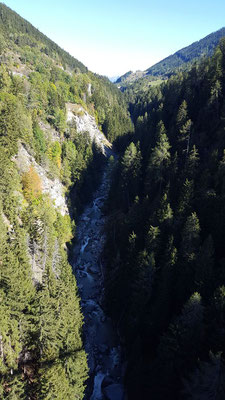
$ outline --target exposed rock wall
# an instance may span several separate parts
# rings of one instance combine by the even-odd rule
[[[100,130],[97,125],[95,118],[88,113],[82,106],[77,104],[68,103],[66,104],[67,116],[67,123],[75,122],[76,124],[77,130],[79,133],[88,134],[91,140],[96,142],[96,143],[103,153],[105,154],[107,153],[107,149],[111,148],[111,144],[106,138],[104,134]]]
[[[17,156],[13,157],[16,163],[21,174],[28,171],[29,167],[32,165],[35,169],[41,179],[43,192],[49,195],[53,202],[54,207],[58,209],[59,212],[63,215],[68,214],[68,208],[66,203],[64,186],[62,184],[59,179],[55,178],[56,179],[50,179],[47,175],[47,170],[45,169],[37,163],[32,155],[30,155],[23,145],[20,145]]]

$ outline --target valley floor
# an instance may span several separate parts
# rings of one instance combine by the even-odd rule
[[[78,222],[76,235],[77,239],[77,243],[74,248],[73,267],[80,293],[82,310],[84,317],[84,341],[85,349],[88,355],[88,363],[90,371],[90,378],[88,382],[87,393],[89,400],[103,400],[102,389],[107,399],[118,400],[123,398],[123,387],[121,383],[122,370],[121,353],[120,345],[111,320],[105,314],[103,306],[104,294],[104,273],[101,263],[101,255],[105,239],[103,229],[105,222],[105,217],[103,213],[102,207],[107,196],[110,184],[110,166],[107,166],[103,176],[101,185],[96,191],[91,202],[85,209]]]

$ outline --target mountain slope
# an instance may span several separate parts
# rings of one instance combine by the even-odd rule
[[[225,36],[225,28],[221,28],[221,29],[208,35],[204,38],[178,51],[172,55],[164,59],[158,63],[147,69],[147,74],[157,76],[168,76],[172,74],[177,68],[181,68],[185,67],[185,64],[192,63],[198,60],[203,57],[207,57],[212,55],[221,38]]]
[[[77,286],[68,259],[68,249],[75,234],[75,218],[90,198],[101,178],[102,169],[106,160],[101,151],[103,146],[109,144],[103,133],[111,140],[132,130],[132,125],[122,93],[106,79],[91,73],[79,62],[43,35],[30,24],[4,5],[0,3],[0,59],[0,158],[1,162],[0,175],[0,399],[43,400],[50,399],[65,400],[83,399],[88,372],[87,356],[83,348],[82,337],[83,320]],[[91,139],[98,138],[99,146]]]
[[[82,72],[87,72],[87,68],[79,61],[77,60],[68,53],[59,47],[58,45],[48,38],[31,24],[21,17],[15,12],[0,2],[0,25],[1,45],[0,50],[3,51],[7,47],[13,50],[14,48],[14,44],[21,46],[28,46],[34,48],[38,46],[39,41],[42,45],[40,51],[53,58],[57,58],[64,66],[66,65],[72,69],[77,68]]]
[[[0,3],[0,51],[1,63],[6,65],[13,75],[28,79],[32,84],[36,86],[36,92],[44,90],[47,102],[53,105],[47,104],[41,110],[53,125],[56,118],[55,114],[57,109],[61,109],[61,113],[66,118],[66,114],[65,102],[78,103],[94,115],[100,127],[108,137],[110,141],[113,141],[117,135],[123,134],[127,129],[132,129],[129,118],[125,101],[121,95],[120,91],[116,90],[115,86],[105,78],[89,72],[85,66],[65,51],[13,11],[8,8],[4,4]],[[47,87],[50,81],[54,86]],[[55,85],[58,93],[54,95]],[[120,120],[120,124],[116,121]]]
[[[154,81],[158,78],[162,79],[166,79],[173,74],[178,70],[183,70],[189,68],[195,61],[199,62],[202,57],[208,57],[212,55],[221,38],[225,36],[225,28],[221,28],[221,29],[217,31],[210,34],[204,38],[180,50],[157,63],[145,71],[138,71],[134,72],[130,71],[125,74],[116,80],[116,85],[123,91],[134,84],[138,87],[138,86],[142,86],[142,81],[144,86],[149,86],[151,81]],[[136,81],[139,81],[138,85],[136,85]]]

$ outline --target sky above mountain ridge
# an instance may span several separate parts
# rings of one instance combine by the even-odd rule
[[[150,0],[129,0],[119,1],[87,0],[83,2],[75,0],[41,0],[33,2],[26,0],[6,0],[4,3],[30,22],[41,31],[80,61],[84,63],[91,71],[108,76],[121,75],[130,70],[144,70],[159,61],[182,48],[225,26],[225,2],[220,0],[199,2],[192,0],[188,2],[181,2],[177,0],[154,2]]]

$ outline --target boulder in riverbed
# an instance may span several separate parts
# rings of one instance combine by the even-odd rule
[[[90,218],[86,216],[85,215],[82,219],[82,221],[87,222],[91,221],[90,220]]]
[[[115,383],[113,379],[110,375],[105,375],[104,380],[103,378],[101,386],[102,392],[104,388],[110,385]]]
[[[124,389],[122,384],[113,383],[103,388],[103,393],[105,397],[106,400],[124,400],[125,398],[125,394]]]
[[[97,271],[94,267],[89,267],[88,269],[88,273],[89,272],[93,274],[97,274],[98,273],[98,269]]]

